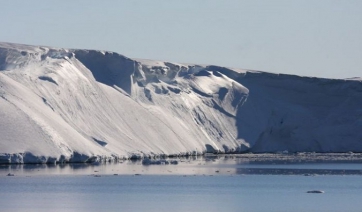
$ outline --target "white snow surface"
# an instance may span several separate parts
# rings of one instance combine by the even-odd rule
[[[362,152],[362,81],[353,79],[343,80],[312,78],[203,65],[184,64],[128,58],[117,53],[104,51],[64,49],[5,43],[0,43],[0,163],[43,163],[66,162],[91,162],[124,158],[165,155],[182,155],[201,154],[207,152],[300,152]]]

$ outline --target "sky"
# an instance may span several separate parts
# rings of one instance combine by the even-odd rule
[[[362,0],[213,0],[107,0],[103,1],[89,0],[59,1],[37,0],[1,0],[0,5],[0,42],[7,42],[68,48],[80,48],[115,51],[128,57],[186,63],[206,64],[279,73],[328,78],[339,78],[362,77]]]

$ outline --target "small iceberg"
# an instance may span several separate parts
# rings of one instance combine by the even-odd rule
[[[320,190],[309,190],[311,191],[307,191],[307,193],[324,193],[324,191]]]

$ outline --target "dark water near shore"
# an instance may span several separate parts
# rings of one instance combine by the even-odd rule
[[[241,161],[236,157],[227,158],[223,157],[214,158],[180,159],[178,165],[142,165],[141,161],[125,161],[121,163],[97,165],[85,164],[47,165],[26,165],[0,166],[0,211],[187,211],[336,211],[361,211],[362,205],[362,164],[358,161],[348,162],[344,161],[306,162],[298,162],[286,160],[264,161]],[[324,190],[323,194],[309,194],[309,190]],[[6,176],[9,172],[15,176]]]

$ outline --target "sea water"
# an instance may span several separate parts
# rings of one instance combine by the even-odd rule
[[[122,163],[94,165],[80,164],[52,165],[54,166],[38,165],[0,166],[0,211],[361,211],[362,205],[362,177],[361,172],[362,168],[360,163],[299,163],[295,164],[265,163],[238,163],[234,160],[202,160],[184,161],[176,165],[156,165],[144,166],[138,161],[126,161]],[[325,191],[319,194],[307,193],[312,190]],[[9,172],[15,176],[6,176]]]

